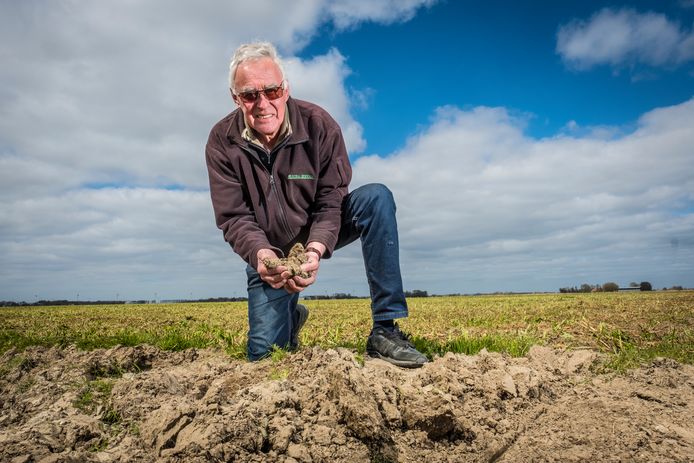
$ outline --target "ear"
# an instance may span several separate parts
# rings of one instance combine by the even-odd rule
[[[239,103],[238,99],[231,89],[229,89],[229,91],[233,101],[234,101],[237,106],[240,106],[240,101]]]

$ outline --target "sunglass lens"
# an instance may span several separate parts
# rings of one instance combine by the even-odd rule
[[[259,93],[258,91],[248,91],[250,92],[245,92],[239,93],[239,97],[244,101],[248,103],[254,102],[258,97]]]
[[[264,93],[266,97],[270,100],[274,100],[279,98],[283,96],[283,90],[285,90],[281,87],[277,87],[273,88],[269,88],[264,90]]]

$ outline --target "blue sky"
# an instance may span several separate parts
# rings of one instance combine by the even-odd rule
[[[683,8],[679,1],[651,1],[618,3],[603,1],[546,1],[514,2],[497,0],[484,2],[446,1],[422,9],[409,21],[387,26],[371,23],[361,25],[358,29],[337,33],[326,27],[323,35],[301,51],[300,56],[323,54],[334,46],[346,57],[352,72],[347,79],[347,85],[357,89],[372,89],[366,109],[355,113],[364,127],[370,152],[385,154],[400,148],[407,136],[428,123],[428,118],[438,106],[455,105],[462,107],[487,106],[503,106],[529,115],[527,134],[537,137],[553,136],[572,120],[583,125],[632,125],[640,115],[655,107],[676,104],[690,98],[693,92],[691,63],[673,68],[646,66],[641,63],[626,62],[617,67],[603,65],[581,72],[568,68],[556,50],[558,29],[576,19],[586,20],[604,8],[629,9],[643,13],[652,12],[663,14],[689,32],[694,21],[694,8]],[[399,116],[395,125],[390,116],[393,112]]]
[[[404,287],[438,294],[507,291],[550,291],[583,283],[650,281],[655,287],[694,286],[694,4],[689,0],[613,2],[590,1],[482,2],[419,0],[397,1],[326,0],[282,1],[133,2],[71,0],[0,2],[0,262],[0,300],[79,299],[169,299],[245,295],[244,264],[223,241],[212,216],[203,152],[210,126],[234,108],[226,87],[228,60],[237,45],[258,38],[274,41],[284,57],[292,95],[324,106],[342,126],[354,170],[353,187],[369,182],[387,183],[397,199]],[[358,245],[351,245],[323,263],[318,281],[306,294],[368,293]]]

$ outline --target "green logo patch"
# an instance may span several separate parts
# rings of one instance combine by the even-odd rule
[[[288,179],[291,180],[310,180],[314,179],[313,175],[309,174],[288,174]]]

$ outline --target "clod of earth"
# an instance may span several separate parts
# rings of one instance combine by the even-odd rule
[[[272,259],[268,258],[262,259],[264,265],[269,269],[273,269],[279,266],[285,266],[290,273],[292,277],[297,276],[301,278],[309,278],[312,274],[309,272],[302,271],[300,266],[308,261],[308,257],[306,256],[304,246],[300,243],[296,243],[290,250],[288,257],[284,258]]]

